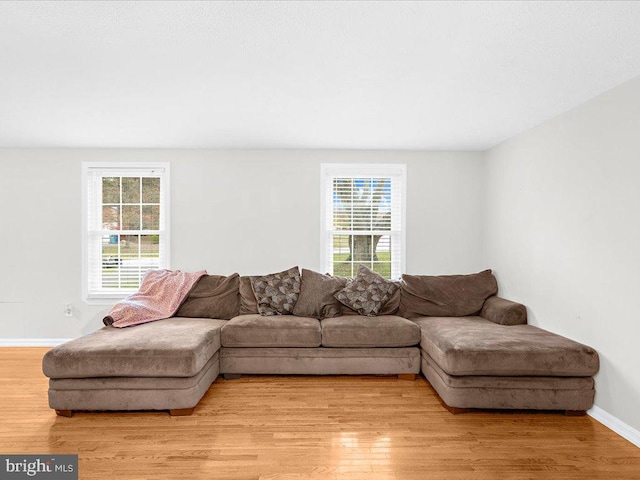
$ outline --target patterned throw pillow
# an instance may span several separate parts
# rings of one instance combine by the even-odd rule
[[[359,314],[367,316],[376,316],[399,287],[394,282],[387,280],[363,265],[359,265],[357,275],[354,280],[347,285],[344,289],[335,294],[335,298],[343,304],[357,311]]]
[[[251,277],[252,286],[258,305],[258,312],[262,315],[266,316],[281,315],[288,315],[292,314],[301,289],[301,279],[298,267],[297,266],[282,272],[261,276]]]

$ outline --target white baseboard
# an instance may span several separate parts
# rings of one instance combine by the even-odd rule
[[[71,338],[16,338],[14,339],[0,339],[0,347],[37,347],[56,346],[71,340]]]
[[[593,406],[589,411],[588,409],[587,414],[613,431],[638,447],[640,447],[640,432],[611,414],[596,406]]]

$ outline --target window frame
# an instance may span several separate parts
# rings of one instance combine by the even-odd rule
[[[160,268],[170,269],[170,162],[83,162],[81,170],[82,200],[82,297],[85,303],[99,305],[111,305],[116,301],[121,300],[135,291],[127,292],[120,291],[111,293],[91,291],[90,286],[91,276],[89,271],[91,267],[90,256],[90,235],[89,214],[90,208],[96,208],[96,205],[89,205],[90,197],[90,189],[89,184],[91,172],[108,173],[113,173],[113,176],[124,177],[128,174],[135,175],[135,171],[163,170],[161,183],[160,206],[164,220],[164,229],[159,229],[163,238],[162,242],[164,246],[159,258],[160,262]]]
[[[407,164],[385,163],[361,163],[321,163],[321,187],[320,244],[321,248],[320,257],[321,271],[333,274],[333,258],[329,258],[329,238],[334,230],[329,228],[329,223],[333,221],[329,216],[333,210],[333,206],[328,203],[331,199],[327,198],[329,191],[333,191],[333,179],[343,177],[362,178],[373,177],[388,177],[399,180],[400,198],[400,227],[399,231],[400,243],[400,252],[399,271],[396,277],[391,273],[392,280],[400,280],[402,274],[406,272],[406,232],[407,228],[406,217],[406,201],[407,197],[406,180]],[[391,264],[393,269],[393,260]]]

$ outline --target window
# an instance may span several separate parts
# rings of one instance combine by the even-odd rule
[[[139,287],[143,276],[149,269],[169,268],[169,217],[168,212],[169,164],[103,164],[85,163],[83,167],[84,203],[84,245],[83,268],[85,273],[84,286],[86,299],[118,299],[135,292]]]
[[[322,192],[322,203],[324,211],[322,222],[322,266],[331,274],[342,276],[355,276],[358,265],[363,264],[386,278],[399,279],[404,270],[405,254],[405,204],[404,193],[406,181],[406,165],[339,164],[322,164],[323,187]]]

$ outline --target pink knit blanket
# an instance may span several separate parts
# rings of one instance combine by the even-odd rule
[[[195,284],[207,271],[201,271],[194,273],[166,270],[150,270],[144,277],[138,292],[127,297],[112,307],[103,320],[103,324],[121,328],[168,318],[174,315]]]

